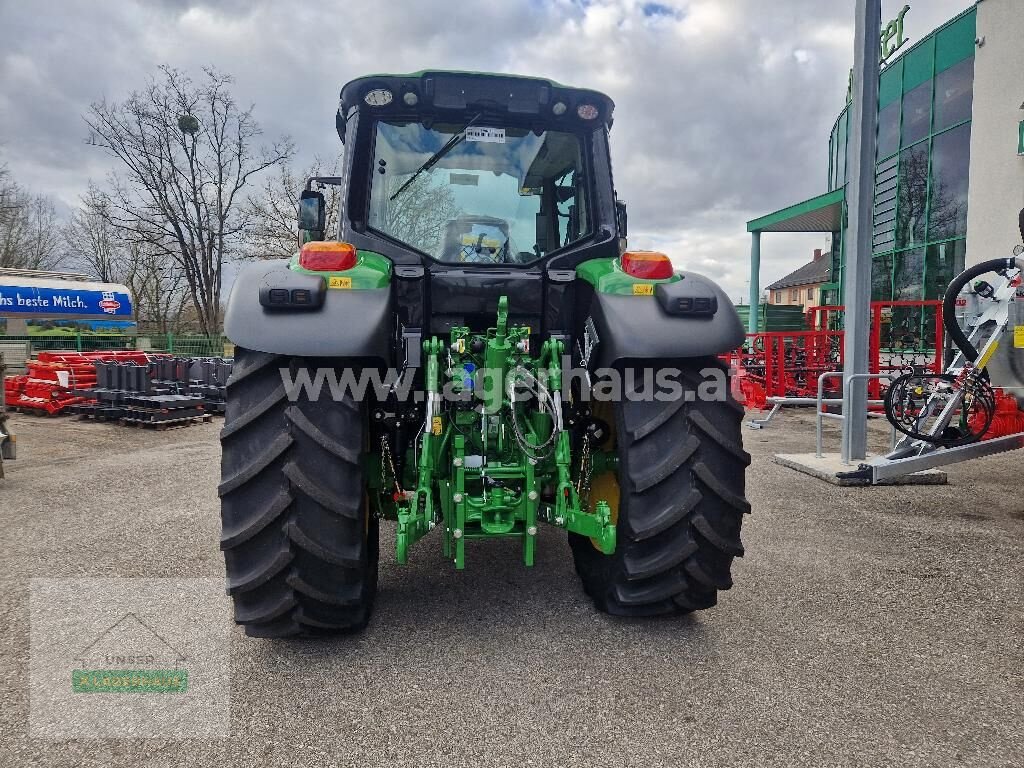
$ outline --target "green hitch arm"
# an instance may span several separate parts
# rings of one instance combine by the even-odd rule
[[[616,546],[616,525],[612,523],[610,505],[604,500],[598,500],[593,513],[581,508],[579,496],[571,479],[571,446],[568,433],[563,431],[559,436],[556,446],[555,458],[558,477],[558,488],[555,507],[555,523],[571,532],[591,538],[603,554],[612,554]],[[561,359],[563,345],[558,339],[545,342],[543,352],[548,358],[548,384],[561,407],[560,393],[562,380]]]
[[[442,351],[442,342],[435,337],[424,341],[424,349],[427,359],[425,382],[427,402],[425,423],[418,461],[418,475],[416,491],[411,505],[404,505],[399,508],[396,541],[396,561],[401,564],[407,563],[409,547],[429,532],[434,523],[434,510],[432,486],[437,456],[434,444],[436,438],[442,434],[441,424],[439,386],[439,356]]]
[[[556,463],[559,479],[553,519],[554,524],[567,530],[592,539],[603,554],[613,554],[616,546],[616,526],[611,520],[610,505],[604,500],[599,500],[592,513],[581,508],[579,497],[570,478],[569,463],[571,452],[568,434],[563,432],[559,437],[556,449]]]

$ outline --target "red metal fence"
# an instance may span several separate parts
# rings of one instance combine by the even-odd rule
[[[722,357],[737,369],[742,393],[754,404],[766,397],[816,397],[817,381],[821,373],[841,370],[843,365],[843,306],[823,306],[810,309],[807,314],[807,330],[770,332],[749,334],[743,348]],[[871,333],[869,347],[869,372],[876,373],[923,368],[938,373],[942,371],[944,342],[941,301],[874,301],[871,306]],[[884,394],[884,382],[873,381],[868,385],[871,399],[878,399]],[[826,393],[836,397],[841,386],[838,378],[826,381]]]

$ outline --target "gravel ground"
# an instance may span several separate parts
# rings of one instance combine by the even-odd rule
[[[231,738],[214,741],[39,740],[28,737],[28,580],[32,577],[222,577],[217,496],[219,422],[159,433],[63,419],[12,418],[21,454],[0,483],[0,507],[6,544],[0,576],[0,667],[6,696],[0,712],[0,766],[330,765],[473,766],[847,765],[1014,766],[1024,765],[1024,619],[1024,500],[1020,497],[1021,452],[952,467],[948,487],[839,489],[774,465],[771,453],[812,450],[813,424],[806,415],[785,414],[766,430],[744,432],[754,459],[748,482],[753,511],[743,531],[747,554],[734,568],[735,585],[714,610],[667,621],[616,620],[595,613],[578,586],[564,538],[550,528],[542,535],[535,569],[521,567],[518,547],[512,542],[481,543],[469,551],[467,572],[459,574],[441,561],[438,542],[421,542],[407,567],[393,565],[393,535],[385,528],[378,609],[368,630],[359,637],[326,641],[277,642],[247,639],[237,627],[231,630]],[[231,623],[225,598],[222,621]]]

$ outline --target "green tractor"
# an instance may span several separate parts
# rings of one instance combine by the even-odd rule
[[[344,176],[309,179],[298,205],[300,251],[292,260],[253,263],[238,274],[225,317],[226,334],[237,347],[222,438],[222,545],[235,618],[251,636],[274,637],[359,630],[371,617],[378,577],[379,523],[392,521],[397,563],[421,556],[430,538],[456,569],[486,567],[484,540],[509,536],[521,542],[524,565],[562,550],[536,551],[542,526],[564,529],[583,588],[601,611],[624,616],[651,616],[707,609],[731,583],[731,561],[743,552],[739,531],[745,512],[742,410],[730,393],[728,370],[716,357],[742,344],[743,328],[729,299],[712,281],[694,273],[675,271],[665,254],[626,250],[626,206],[615,198],[608,144],[614,103],[604,94],[531,77],[428,71],[358,78],[343,87],[335,124],[344,146]],[[321,190],[330,183],[339,187],[338,231],[325,241],[326,203]]]

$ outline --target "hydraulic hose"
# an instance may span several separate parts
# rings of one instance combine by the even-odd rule
[[[1024,258],[1010,257],[986,261],[970,267],[952,280],[945,294],[942,307],[944,328],[949,337],[964,356],[966,360],[972,363],[977,360],[979,353],[961,328],[956,317],[956,301],[963,288],[975,278],[990,272],[1001,272],[1014,268],[1024,270]]]

